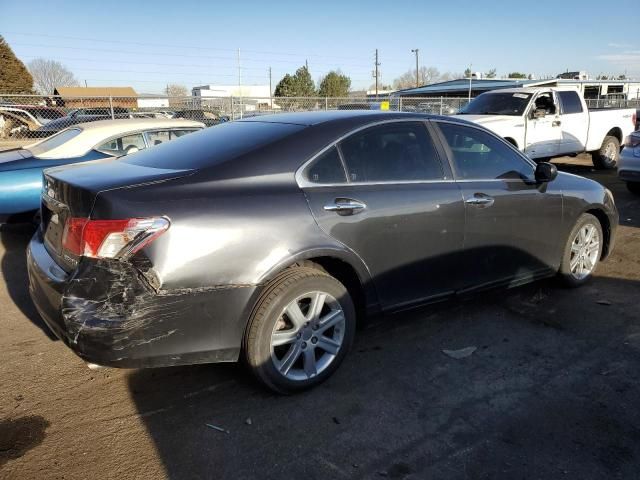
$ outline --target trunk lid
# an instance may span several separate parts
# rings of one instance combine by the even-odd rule
[[[31,168],[32,164],[37,163],[30,151],[22,148],[16,148],[0,152],[0,172],[25,168]],[[42,165],[41,160],[39,165]]]
[[[44,186],[41,207],[41,226],[45,247],[49,253],[60,266],[68,272],[74,269],[77,265],[79,258],[64,250],[63,245],[64,228],[68,219],[72,217],[90,218],[96,198],[101,192],[123,188],[131,188],[142,185],[176,179],[190,174],[194,170],[161,169],[130,164],[113,160],[106,160],[49,169],[44,172]]]

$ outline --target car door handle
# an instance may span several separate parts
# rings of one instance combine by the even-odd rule
[[[495,201],[493,198],[485,194],[477,193],[473,197],[466,200],[465,201],[466,204],[473,205],[483,208],[489,207],[493,205]]]
[[[342,215],[349,215],[353,214],[358,213],[366,208],[366,204],[360,201],[352,199],[340,198],[335,200],[333,204],[328,204],[323,207],[325,211],[329,211],[336,212]]]
[[[560,120],[556,120],[552,122],[552,126],[555,127],[557,127],[561,125],[561,121]]]

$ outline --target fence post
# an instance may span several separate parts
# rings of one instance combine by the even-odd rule
[[[397,97],[399,98],[399,110],[397,110],[401,112],[403,111],[402,108],[402,96]]]
[[[328,110],[328,97],[325,97],[325,110]]]
[[[440,115],[443,115],[443,96],[441,96],[440,101]]]
[[[113,119],[115,118],[114,115],[113,102],[111,94],[109,97],[110,110],[111,114],[111,118]]]

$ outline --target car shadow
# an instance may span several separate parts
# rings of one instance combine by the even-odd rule
[[[44,332],[47,337],[52,340],[58,340],[48,328],[41,318],[31,300],[28,290],[28,277],[25,250],[36,228],[30,224],[5,224],[0,226],[0,241],[4,249],[4,253],[0,262],[3,278],[11,300],[32,323]]]
[[[232,364],[131,371],[128,378],[131,397],[165,467],[168,478],[373,478],[462,478],[463,474],[475,478],[553,478],[560,468],[576,478],[632,474],[640,449],[636,427],[640,426],[640,413],[627,407],[640,395],[640,335],[630,328],[638,325],[632,298],[640,292],[640,282],[598,277],[591,285],[575,290],[558,288],[552,279],[507,291],[496,291],[376,320],[358,334],[352,350],[339,370],[327,381],[315,389],[292,396],[277,396],[258,386],[242,366]],[[454,358],[444,350],[462,351],[466,346],[474,349],[467,358]],[[616,293],[603,301],[603,291]]]

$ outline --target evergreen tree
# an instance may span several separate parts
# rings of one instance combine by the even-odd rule
[[[17,58],[12,50],[2,36],[0,36],[0,93],[23,94],[29,94],[33,93],[33,80],[31,75],[23,63]]]
[[[320,83],[319,91],[319,95],[325,97],[347,97],[349,93],[351,82],[350,78],[342,74],[338,71],[331,71],[324,77]]]

